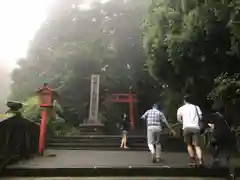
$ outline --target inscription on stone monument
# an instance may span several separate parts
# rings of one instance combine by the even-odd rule
[[[98,114],[99,98],[99,86],[100,76],[98,75],[92,75],[91,78],[91,87],[90,102],[89,119],[90,123],[98,123]]]

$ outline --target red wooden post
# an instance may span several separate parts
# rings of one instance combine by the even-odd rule
[[[46,128],[47,114],[46,110],[43,110],[41,113],[41,118],[40,131],[39,138],[38,151],[40,155],[43,155],[44,154],[45,146],[45,142]]]
[[[131,130],[134,130],[134,112],[133,99],[132,94],[129,94],[129,106],[130,120],[130,126]]]
[[[129,107],[130,121],[130,127],[133,132],[134,128],[134,104],[133,104],[136,100],[135,96],[132,96],[135,94],[130,93],[126,94],[112,94],[110,98],[107,99],[112,102],[123,103],[129,103]]]
[[[53,93],[52,88],[51,90],[48,86],[48,84],[44,84],[44,86],[37,91],[37,92],[39,99],[40,103],[40,107],[44,108],[41,113],[40,131],[39,138],[38,151],[40,155],[42,155],[44,154],[45,146],[46,127],[47,115],[47,108],[52,107],[53,105],[53,96],[52,98]]]

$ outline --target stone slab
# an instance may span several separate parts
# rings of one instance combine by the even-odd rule
[[[54,177],[40,178],[34,177],[28,178],[11,177],[7,178],[2,178],[2,180],[226,180],[223,178],[212,178],[190,177],[170,177],[134,177],[83,177]],[[237,178],[236,180],[238,180]]]
[[[45,157],[36,157],[30,160],[20,162],[14,165],[7,166],[7,169],[3,170],[1,175],[6,177],[14,175],[22,177],[57,177],[55,176],[67,177],[71,176],[78,177],[115,176],[115,177],[122,176],[155,176],[169,177],[173,176],[178,177],[200,177],[217,177],[215,176],[221,177],[229,175],[229,169],[225,167],[214,169],[209,168],[199,169],[188,168],[187,164],[188,162],[188,158],[187,153],[180,153],[162,152],[162,157],[165,162],[153,164],[151,161],[151,154],[147,151],[114,151],[80,150],[48,150]],[[205,156],[207,164],[211,162],[209,156]],[[240,172],[240,168],[236,170]],[[49,153],[52,156],[48,156]]]

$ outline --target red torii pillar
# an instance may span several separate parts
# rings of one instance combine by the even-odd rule
[[[107,100],[111,102],[122,103],[129,103],[129,107],[130,119],[130,127],[133,132],[134,128],[134,107],[133,103],[137,101],[136,98],[136,94],[131,93],[121,94],[119,94],[115,93],[111,95]]]
[[[49,88],[47,83],[45,83],[43,87],[38,89],[36,93],[37,93],[39,99],[40,107],[43,108],[41,113],[41,117],[40,130],[39,139],[38,150],[39,154],[43,156],[44,155],[45,145],[46,128],[48,112],[48,109],[53,107],[53,90],[50,88]]]

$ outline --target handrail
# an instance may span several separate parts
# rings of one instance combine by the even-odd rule
[[[39,125],[38,125],[34,122],[27,119],[21,116],[13,116],[7,119],[6,119],[0,123],[1,130],[0,128],[1,133],[1,151],[0,156],[2,156],[0,164],[0,174],[8,164],[12,162],[12,160],[19,160],[23,158],[26,158],[32,154],[38,153],[37,152],[37,150],[36,145],[37,147],[38,133]],[[23,133],[18,134],[18,132],[14,132],[14,131],[15,130],[11,128],[17,128],[18,124],[23,124],[21,131],[25,131],[24,135]],[[23,153],[24,152],[19,149],[20,148],[25,148],[23,149],[28,151]],[[9,141],[9,135],[12,134],[11,139],[12,140]],[[24,141],[18,142],[19,138],[23,140]],[[10,141],[12,143],[9,146]]]

